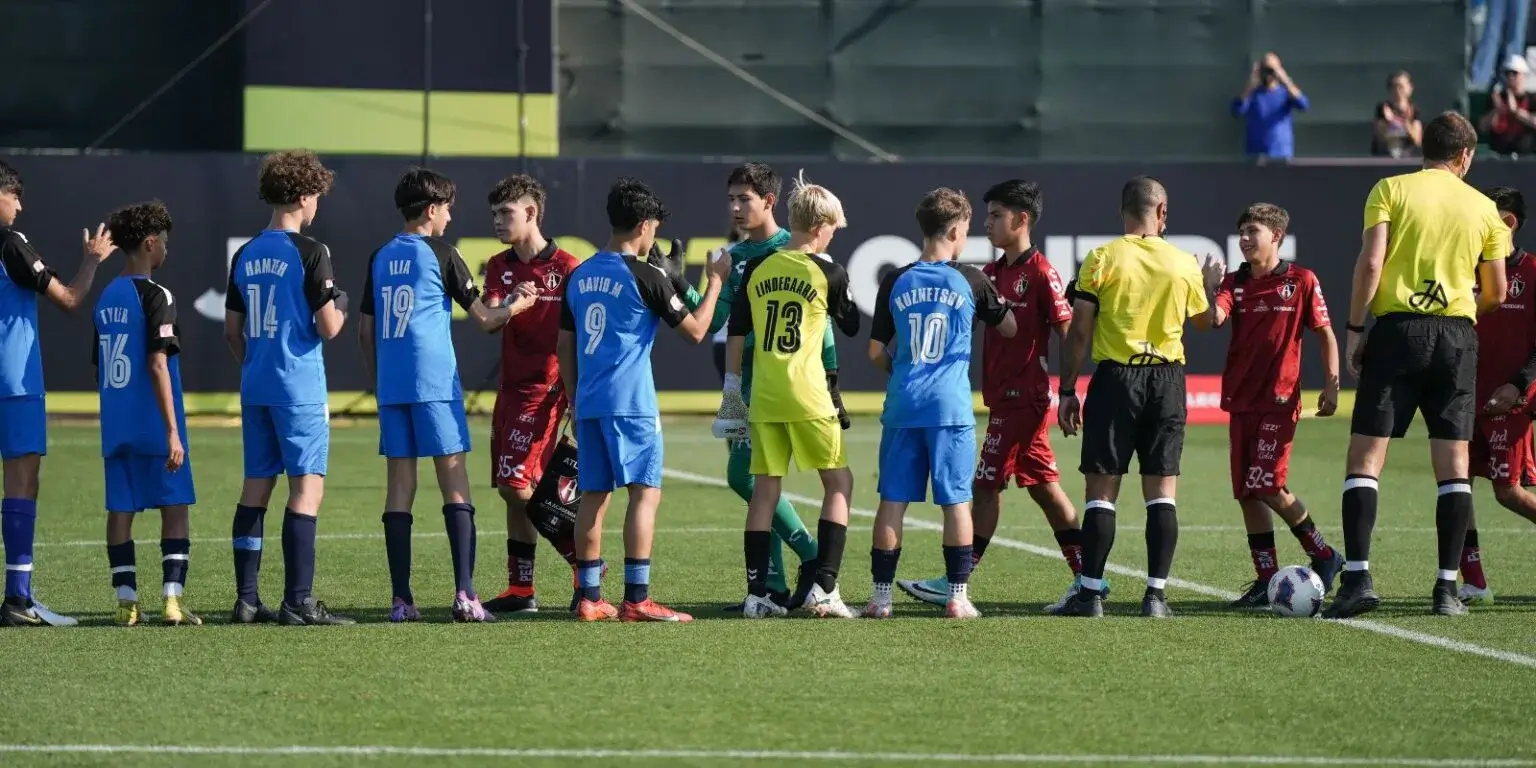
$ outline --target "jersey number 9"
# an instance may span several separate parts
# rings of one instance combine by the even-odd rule
[[[771,300],[766,302],[766,331],[763,335],[761,350],[765,352],[773,352],[776,348],[779,353],[792,354],[801,348],[801,325],[803,317],[803,306],[800,302]]]
[[[124,389],[130,382],[132,369],[131,362],[125,353],[125,349],[128,338],[126,334],[99,334],[102,380],[107,387],[113,389]]]
[[[606,327],[606,307],[601,304],[595,303],[588,306],[584,314],[584,328],[588,337],[583,349],[583,354],[589,356],[595,353],[602,340]]]
[[[414,289],[408,285],[386,286],[381,289],[381,303],[385,310],[382,326],[382,339],[393,339],[403,339],[414,309]]]

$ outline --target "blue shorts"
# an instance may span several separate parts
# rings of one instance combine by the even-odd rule
[[[269,478],[284,474],[293,477],[308,475],[325,475],[327,471],[330,430],[327,404],[311,404],[307,405],[273,406],[250,405],[242,407],[242,425],[245,476],[249,478]]]
[[[578,486],[580,491],[609,492],[619,487],[634,484],[660,488],[663,463],[663,444],[659,416],[607,416],[579,420],[575,423],[578,446]]]
[[[418,458],[443,456],[469,452],[470,440],[463,400],[452,400],[409,404],[379,406],[380,445],[379,454],[390,458]]]
[[[47,455],[47,422],[45,399],[41,396],[0,397],[0,458],[11,459],[31,454]]]
[[[181,467],[175,472],[166,472],[167,455],[120,454],[103,458],[106,482],[105,507],[109,512],[135,513],[148,509],[195,504],[195,495],[190,456],[186,458]]]
[[[925,501],[928,482],[931,476],[935,503],[942,506],[966,503],[972,500],[972,487],[976,458],[975,425],[908,428],[884,428],[880,440],[878,493],[882,501],[910,503]]]

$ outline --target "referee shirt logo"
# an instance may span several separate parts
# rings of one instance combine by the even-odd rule
[[[1443,310],[1449,308],[1445,287],[1436,280],[1422,280],[1423,289],[1412,294],[1409,303],[1412,309],[1424,312],[1433,312],[1436,308]]]

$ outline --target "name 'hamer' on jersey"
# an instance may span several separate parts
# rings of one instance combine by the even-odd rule
[[[530,281],[540,293],[534,306],[512,317],[501,331],[502,339],[499,385],[492,421],[492,484],[520,489],[531,487],[540,478],[558,443],[560,426],[569,406],[561,385],[556,350],[560,315],[567,278],[580,262],[550,240],[546,247],[525,263],[511,248],[492,257],[487,264],[484,291],[487,301],[511,302],[517,285]]]
[[[1517,405],[1510,412],[1496,416],[1481,413],[1481,409],[1499,387],[1512,381],[1527,363],[1536,344],[1536,256],[1518,249],[1506,261],[1507,288],[1506,301],[1496,310],[1479,317],[1476,328],[1479,344],[1475,402],[1480,410],[1471,444],[1470,467],[1474,475],[1488,479],[1496,485],[1513,486],[1527,478],[1536,479],[1536,461],[1531,448],[1532,409],[1530,405]],[[1536,395],[1536,384],[1531,384],[1521,393],[1528,402]]]

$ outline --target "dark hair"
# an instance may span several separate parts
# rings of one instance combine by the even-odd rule
[[[144,240],[152,236],[170,232],[172,228],[172,220],[168,208],[159,199],[118,208],[110,214],[107,223],[113,244],[127,252],[135,251],[141,246]]]
[[[667,209],[643,182],[630,177],[621,177],[614,182],[607,196],[606,211],[609,222],[614,232],[630,232],[648,220],[665,221],[669,215]]]
[[[1126,182],[1122,189],[1120,208],[1121,214],[1137,216],[1144,215],[1152,211],[1158,204],[1167,202],[1167,193],[1161,182],[1152,177],[1143,175],[1132,178]]]
[[[1401,78],[1408,79],[1411,84],[1411,74],[1405,69],[1399,69],[1395,71],[1387,78],[1386,83],[1387,87],[1390,88],[1395,80],[1401,77]]]
[[[299,202],[300,198],[309,195],[324,195],[330,191],[334,178],[334,173],[323,165],[316,154],[307,150],[273,152],[262,159],[259,174],[259,198],[270,205],[291,205]]]
[[[1526,218],[1526,209],[1523,194],[1517,189],[1510,187],[1497,187],[1488,190],[1484,193],[1495,203],[1498,212],[1512,214],[1516,220],[1516,230],[1522,227]]]
[[[538,180],[527,174],[518,174],[501,179],[488,195],[488,203],[492,206],[497,206],[527,197],[532,199],[537,210],[536,222],[542,224],[544,218],[547,193]]]
[[[1237,224],[1240,228],[1243,224],[1251,222],[1263,225],[1280,234],[1284,234],[1288,230],[1289,216],[1287,211],[1279,206],[1268,203],[1256,203],[1247,207],[1238,219]]]
[[[23,188],[22,180],[18,171],[3,161],[0,161],[0,193],[14,193],[18,198],[22,196]]]
[[[1031,228],[1037,224],[1043,212],[1043,197],[1038,183],[1017,179],[1011,179],[992,186],[983,196],[983,203],[995,203],[1016,213],[1028,213]]]
[[[455,199],[456,191],[454,183],[447,177],[432,170],[418,167],[411,167],[402,175],[394,191],[394,202],[407,222],[422,217],[428,207],[434,204],[451,206]]]
[[[1471,123],[1462,115],[1454,111],[1446,111],[1434,118],[1424,127],[1422,135],[1422,156],[1428,162],[1447,162],[1455,159],[1462,151],[1472,149],[1477,145],[1478,136]]]
[[[970,217],[972,213],[971,205],[963,193],[953,189],[942,187],[930,192],[923,198],[916,210],[916,217],[920,230],[925,238],[937,237],[945,233],[949,227],[958,221]]]
[[[772,193],[776,198],[780,194],[782,182],[780,176],[767,164],[755,162],[749,162],[732,170],[727,182],[727,186],[746,186],[750,188],[758,195],[765,198]]]

